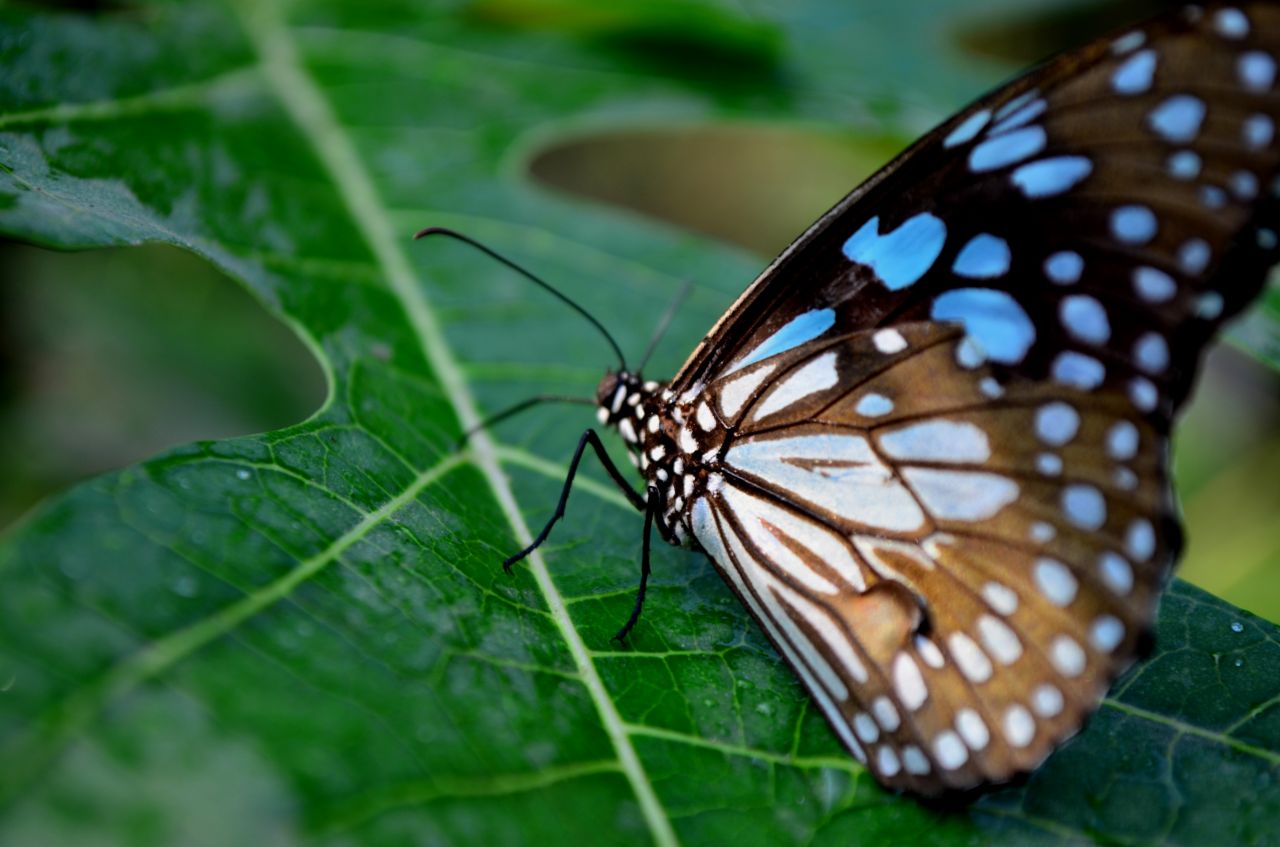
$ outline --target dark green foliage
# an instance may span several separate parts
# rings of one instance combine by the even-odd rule
[[[590,418],[579,410],[541,410],[453,452],[461,424],[537,390],[589,392],[609,356],[589,327],[524,283],[456,245],[408,240],[424,224],[456,225],[538,269],[604,318],[633,356],[684,277],[699,283],[653,370],[666,374],[754,272],[758,261],[651,223],[547,194],[522,178],[520,163],[552,125],[743,118],[831,122],[908,135],[923,129],[903,98],[939,116],[995,79],[917,31],[911,9],[855,12],[838,3],[778,4],[768,17],[729,27],[734,67],[750,66],[752,87],[638,57],[672,23],[667,5],[650,31],[619,48],[616,23],[523,29],[517,3],[484,3],[464,14],[319,1],[243,4],[143,3],[86,17],[0,8],[0,232],[68,249],[159,240],[195,251],[235,278],[311,343],[330,378],[330,398],[311,420],[268,435],[192,445],[73,488],[0,538],[0,842],[15,844],[539,843],[848,844],[1276,843],[1280,803],[1280,641],[1276,628],[1180,583],[1165,598],[1153,658],[1119,683],[1091,725],[1026,782],[950,812],[884,794],[839,747],[752,623],[701,557],[666,548],[657,554],[653,595],[629,648],[609,642],[632,602],[640,520],[589,471],[544,555],[506,578],[497,563],[548,515],[568,451]],[[700,16],[695,39],[707,40],[725,11]],[[860,16],[896,38],[859,38]],[[833,200],[855,179],[833,174]]]

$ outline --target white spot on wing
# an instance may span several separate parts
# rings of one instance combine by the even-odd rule
[[[901,472],[931,514],[943,520],[978,521],[989,519],[1018,497],[1019,487],[1015,480],[996,474],[983,472],[949,471],[909,466]]]
[[[1050,645],[1050,660],[1054,667],[1064,676],[1070,678],[1078,677],[1083,671],[1086,663],[1086,658],[1083,650],[1077,642],[1068,635],[1060,634],[1053,639]]]
[[[892,412],[894,405],[889,398],[879,393],[871,392],[862,396],[855,405],[855,412],[865,417],[880,417]]]
[[[876,331],[872,339],[874,345],[878,351],[886,355],[898,353],[907,348],[907,342],[898,330],[889,328]]]
[[[991,454],[987,435],[981,428],[970,422],[940,419],[925,421],[889,431],[878,436],[881,449],[892,458],[909,461],[968,463],[980,463],[989,459]]]
[[[992,581],[986,583],[981,590],[982,596],[989,606],[1002,615],[1008,616],[1016,612],[1018,605],[1018,596],[1010,587],[998,582]]]
[[[833,350],[821,355],[782,378],[769,392],[754,409],[753,420],[760,420],[785,408],[815,393],[826,390],[837,384],[839,379],[836,367],[837,355]]]
[[[916,529],[924,523],[924,516],[910,494],[894,476],[891,469],[876,455],[864,436],[843,433],[772,438],[758,438],[739,441],[726,454],[726,462],[740,471],[768,481],[771,486],[787,491],[798,499],[832,511],[846,520],[888,530],[907,531]]]
[[[979,637],[989,653],[1001,664],[1010,665],[1022,655],[1022,645],[1014,631],[1000,620],[989,615],[984,614],[978,618],[978,629]]]
[[[1151,522],[1144,518],[1138,518],[1131,523],[1126,531],[1126,549],[1136,561],[1148,561],[1155,552],[1156,541],[1154,530]]]
[[[967,745],[975,751],[979,751],[986,747],[990,739],[989,731],[985,723],[975,710],[966,707],[957,710],[955,725],[959,733]]]
[[[902,760],[904,767],[908,773],[915,775],[924,775],[929,773],[931,768],[928,760],[920,748],[913,745],[906,745],[902,751]]]
[[[872,744],[878,740],[880,732],[879,728],[875,721],[867,713],[859,712],[854,717],[853,724],[855,732],[862,741],[868,744]]]
[[[734,419],[744,404],[749,398],[774,370],[777,365],[771,364],[722,384],[719,393],[721,411],[726,418]]]
[[[888,697],[881,695],[872,702],[872,710],[879,725],[887,732],[894,732],[900,724],[900,716],[895,706]]]
[[[1012,746],[1020,748],[1027,746],[1035,736],[1035,725],[1034,720],[1028,711],[1021,705],[1015,704],[1006,709],[1003,719],[1003,730],[1006,738]]]
[[[1126,559],[1113,551],[1105,551],[1099,558],[1098,566],[1100,575],[1104,583],[1116,594],[1122,596],[1127,595],[1132,588],[1133,582],[1133,575],[1132,568]]]
[[[877,762],[881,774],[887,777],[891,777],[897,774],[900,769],[900,762],[894,750],[889,745],[882,745],[878,751]]]
[[[1106,520],[1107,509],[1105,499],[1100,491],[1092,485],[1084,484],[1071,484],[1063,489],[1061,500],[1063,511],[1068,521],[1083,529],[1096,530],[1102,527]]]
[[[921,657],[927,665],[935,669],[942,668],[945,664],[945,659],[940,649],[930,640],[918,635],[914,639],[914,644]]]
[[[1125,631],[1122,622],[1117,618],[1111,615],[1102,615],[1095,619],[1090,626],[1090,641],[1097,650],[1104,652],[1109,652],[1117,647],[1123,640]]]
[[[824,578],[793,551],[792,546],[807,549],[818,561],[822,561],[842,576],[858,591],[866,590],[863,578],[848,549],[838,537],[815,522],[801,518],[791,511],[731,485],[722,490],[724,497],[753,543],[761,552],[797,582],[816,592],[831,595],[839,593],[839,588]],[[783,534],[792,544],[785,544],[776,534]]]
[[[983,683],[990,679],[993,669],[991,662],[972,639],[962,632],[956,632],[949,635],[948,644],[953,658],[964,676],[970,681],[976,683]]]
[[[714,429],[716,425],[716,420],[714,414],[707,403],[705,401],[699,403],[696,412],[696,420],[699,426],[705,431],[710,431]]]
[[[1063,563],[1051,558],[1045,557],[1037,560],[1034,566],[1034,578],[1039,591],[1053,604],[1062,608],[1068,605],[1075,599],[1079,584],[1068,568]]]
[[[918,667],[912,658],[905,653],[899,652],[893,663],[893,678],[895,690],[904,706],[913,711],[919,708],[927,698],[928,692]]]
[[[1055,401],[1042,406],[1037,410],[1035,418],[1035,429],[1040,440],[1051,446],[1061,446],[1071,441],[1077,433],[1080,422],[1079,415],[1071,405],[1060,401]]]
[[[1057,687],[1047,682],[1038,686],[1032,693],[1031,704],[1034,711],[1042,717],[1051,718],[1060,713],[1064,704],[1063,695]]]
[[[932,745],[935,758],[942,769],[953,770],[962,766],[968,758],[968,751],[958,735],[953,730],[944,730],[935,737]]]

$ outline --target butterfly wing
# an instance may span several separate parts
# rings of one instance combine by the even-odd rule
[[[1276,257],[1277,204],[1273,184],[1280,158],[1275,129],[1280,109],[1274,86],[1280,46],[1280,8],[1268,2],[1174,14],[1058,59],[986,97],[935,130],[842,201],[772,263],[696,349],[672,383],[677,394],[697,386],[770,344],[801,343],[814,337],[913,320],[960,320],[986,348],[1000,381],[1020,377],[1112,386],[1133,394],[1140,410],[1164,425],[1188,392],[1201,349],[1219,324],[1255,297]]]
[[[1112,679],[1131,662],[1176,547],[1177,533],[1164,481],[1164,439],[1147,421],[1133,421],[1127,397],[1048,382],[1002,390],[953,325],[911,322],[894,329],[863,331],[770,356],[708,386],[716,414],[734,433],[707,494],[691,504],[693,533],[804,681],[845,744],[886,784],[928,794],[1004,779],[1034,766],[1060,741],[1076,731]]]
[[[1280,6],[1251,3],[1179,12],[1061,58],[986,97],[923,139],[822,218],[762,274],[694,352],[671,386],[677,398],[706,398],[733,438],[707,494],[690,505],[692,531],[803,679],[847,746],[887,784],[930,793],[1000,780],[1034,765],[1082,723],[1110,681],[1132,661],[1180,542],[1166,473],[1167,431],[1214,330],[1258,293],[1277,249],[1276,55],[1280,55]]]

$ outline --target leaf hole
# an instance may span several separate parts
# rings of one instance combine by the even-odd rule
[[[44,497],[91,475],[130,464],[180,443],[274,430],[307,417],[325,400],[325,377],[311,353],[290,329],[273,318],[241,287],[196,256],[172,247],[156,245],[68,253],[0,241],[0,468],[0,529]]]
[[[775,255],[819,216],[904,146],[904,139],[886,136],[859,136],[846,132],[771,127],[751,124],[710,124],[679,127],[604,130],[565,138],[534,153],[527,167],[534,181],[560,192],[638,212],[689,230],[736,244],[763,255]]]

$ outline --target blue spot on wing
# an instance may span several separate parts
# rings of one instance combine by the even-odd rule
[[[1012,182],[1029,198],[1036,198],[1050,196],[1061,193],[1073,187],[1092,172],[1092,165],[1089,159],[1081,156],[1061,156],[1041,160],[1020,166],[1011,175]]]
[[[1091,390],[1101,384],[1105,377],[1105,368],[1098,360],[1074,351],[1065,351],[1056,358],[1052,367],[1053,376],[1059,382],[1086,390]]]
[[[852,261],[870,267],[888,289],[896,291],[914,284],[930,269],[943,249],[946,237],[946,226],[940,219],[928,213],[920,213],[909,219],[891,233],[879,234],[879,216],[870,219],[844,243],[843,252]]]
[[[974,237],[961,249],[952,267],[953,272],[961,276],[973,278],[991,278],[1001,276],[1009,271],[1011,255],[1007,242],[995,236],[984,233]]]
[[[1148,124],[1166,140],[1177,143],[1189,142],[1197,136],[1206,114],[1206,106],[1199,98],[1189,95],[1176,95],[1164,101],[1148,115]]]
[[[725,374],[734,372],[769,357],[786,351],[815,339],[831,328],[835,321],[835,313],[833,309],[828,308],[806,312],[793,319],[767,338],[730,369]]]
[[[944,148],[949,148],[966,142],[974,138],[992,116],[989,110],[984,109],[971,115],[955,128],[944,140]]]
[[[1047,276],[1055,283],[1061,285],[1068,285],[1073,284],[1079,280],[1084,267],[1083,258],[1077,253],[1073,251],[1059,251],[1049,256],[1044,263],[1044,269]]]
[[[931,312],[932,318],[942,321],[957,321],[963,324],[968,335],[978,343],[992,360],[1012,364],[1019,362],[1036,338],[1035,328],[1027,314],[1012,296],[1005,292],[991,289],[966,288],[945,292],[935,300]]]
[[[1122,95],[1134,95],[1147,91],[1152,85],[1157,64],[1156,50],[1146,49],[1131,56],[1116,70],[1112,77],[1113,90]]]
[[[1047,109],[1047,102],[1041,98],[1028,103],[1017,110],[1009,114],[991,127],[987,136],[994,136],[1029,123],[1041,114]]]
[[[1044,129],[1038,126],[1027,126],[989,139],[975,146],[971,152],[968,161],[970,170],[974,172],[982,172],[994,170],[1019,162],[1040,152],[1045,146],[1047,139]]]
[[[1032,89],[1023,92],[1002,105],[997,111],[995,115],[996,120],[999,121],[1011,115],[1020,109],[1028,103],[1034,98],[1038,96],[1038,89]]]
[[[1111,230],[1113,235],[1122,242],[1135,245],[1142,245],[1154,238],[1158,227],[1157,219],[1150,209],[1142,205],[1132,204],[1119,207],[1113,211],[1111,218]]]

